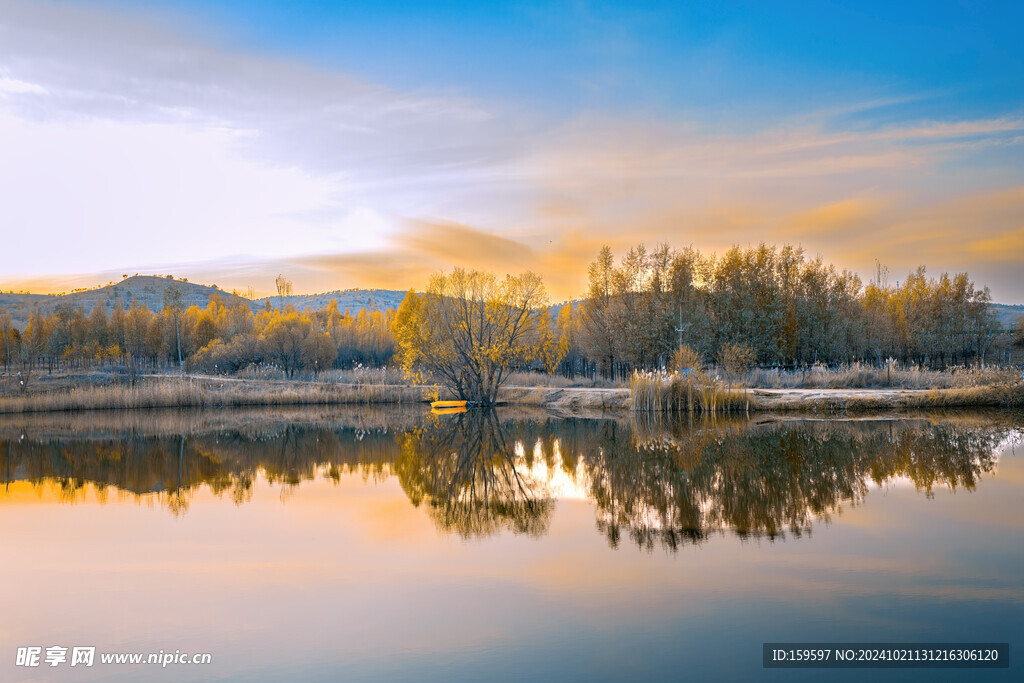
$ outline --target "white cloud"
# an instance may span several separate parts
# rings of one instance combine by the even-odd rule
[[[114,122],[96,119],[77,121],[40,122],[20,119],[0,111],[0,149],[4,150],[0,171],[0,221],[21,239],[26,249],[3,257],[4,272],[25,272],[24,263],[33,258],[47,272],[112,268],[131,263],[199,259],[212,255],[239,253],[267,256],[308,252],[308,242],[332,248],[363,248],[373,245],[373,235],[345,228],[345,214],[336,207],[334,187],[329,177],[312,175],[302,169],[267,166],[248,160],[237,152],[247,136],[239,131],[212,127],[194,128],[179,124]],[[295,220],[296,215],[313,210],[330,212],[332,219],[325,222]]]
[[[46,89],[36,84],[30,83],[9,77],[0,71],[0,98],[8,95],[37,94],[41,95],[47,93]]]
[[[428,214],[485,183],[505,180],[492,170],[510,151],[500,143],[493,113],[463,99],[397,92],[344,75],[282,60],[228,52],[187,37],[150,17],[111,13],[73,5],[0,1],[0,197],[0,222],[17,230],[27,248],[16,259],[0,264],[8,275],[88,270],[245,254],[262,257],[368,248],[380,244],[393,228],[392,215]]]

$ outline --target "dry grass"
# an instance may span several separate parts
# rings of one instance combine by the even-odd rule
[[[582,376],[571,379],[558,375],[551,375],[540,372],[518,372],[510,375],[507,383],[508,387],[535,387],[558,388],[624,388],[627,384],[620,380],[608,380],[601,378],[592,379]]]
[[[649,372],[633,372],[630,383],[630,410],[635,413],[639,412],[700,413],[739,412],[749,410],[750,398],[745,391],[725,387],[717,380],[698,370],[691,370],[683,373]]]
[[[354,384],[403,385],[410,382],[402,369],[391,367],[370,367],[359,364],[352,368],[324,370],[317,375],[310,371],[297,373],[292,381],[309,381]],[[268,364],[261,364],[257,366],[251,365],[232,375],[224,375],[233,379],[258,380],[288,380],[287,375],[280,367]]]
[[[894,388],[903,389],[947,389],[993,386],[1011,384],[1020,378],[1020,369],[991,366],[985,369],[974,367],[955,367],[949,370],[939,371],[924,369],[918,366],[901,367],[894,361],[890,361],[883,367],[861,363],[855,363],[834,368],[816,364],[804,371],[754,369],[745,375],[743,383],[747,387],[777,389],[801,388],[816,389]]]
[[[858,413],[881,411],[933,410],[947,408],[1024,408],[1024,383],[973,387],[923,390],[905,389],[820,390],[822,392],[793,390],[751,390],[751,407],[757,410],[783,412],[789,411],[831,414]]]
[[[0,414],[81,410],[132,409],[172,407],[211,407],[410,403],[419,403],[425,400],[423,387],[410,385],[358,384],[338,384],[318,382],[254,382],[169,378],[150,378],[133,386],[124,384],[79,387],[68,390],[14,396],[0,397]]]
[[[359,385],[407,385],[411,383],[407,374],[400,368],[388,367],[382,367],[374,368],[358,365],[352,369],[336,370],[321,373],[320,377],[322,381],[329,381]]]
[[[907,408],[979,407],[1004,407],[1017,408],[1024,407],[1024,383],[1018,382],[1014,384],[1005,383],[986,386],[973,386],[945,389],[938,389],[906,396],[900,407]]]
[[[960,386],[932,388],[913,386],[903,388],[865,387],[860,367],[844,372],[827,371],[830,385],[815,387],[823,392],[799,391],[805,387],[778,387],[780,393],[732,388],[696,369],[685,373],[639,372],[633,374],[630,389],[630,409],[635,413],[725,413],[751,410],[838,413],[883,410],[901,410],[974,407],[1024,408],[1024,383],[1015,372],[1003,369],[967,370],[953,375]],[[915,369],[905,371],[900,381],[909,384],[919,375],[918,381],[922,384],[934,379],[928,375],[946,375]]]

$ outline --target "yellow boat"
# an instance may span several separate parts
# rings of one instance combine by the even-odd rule
[[[430,404],[433,409],[460,408],[465,409],[468,402],[465,400],[450,400],[448,401],[435,401]]]
[[[435,415],[445,415],[466,413],[468,408],[464,407],[436,408],[432,408],[431,413]]]

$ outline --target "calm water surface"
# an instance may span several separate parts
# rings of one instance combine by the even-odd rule
[[[986,680],[1021,680],[1024,633],[1024,468],[1020,416],[959,414],[900,420],[657,422],[556,418],[542,413],[498,412],[431,418],[418,411],[308,410],[206,413],[172,412],[5,418],[0,425],[0,680],[500,680],[529,678],[767,680],[863,680],[867,671],[768,671],[761,669],[761,643],[768,641],[1009,641],[1011,669],[972,673]],[[97,653],[210,652],[210,665],[54,667],[16,667],[16,649],[29,645],[96,646]],[[972,671],[870,671],[872,679],[969,680]]]

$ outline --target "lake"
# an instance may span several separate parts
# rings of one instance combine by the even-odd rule
[[[489,680],[534,679],[861,680],[868,675],[885,680],[1020,680],[1024,624],[1024,437],[1019,414],[955,413],[885,419],[829,420],[758,418],[680,421],[561,417],[511,409],[430,417],[422,409],[345,409],[128,412],[0,418],[0,653],[0,680]],[[762,642],[1009,642],[1011,668],[984,672],[948,670],[763,670]],[[206,664],[103,664],[101,654],[210,653]],[[95,647],[94,666],[70,665],[74,647]],[[40,647],[40,666],[18,666],[18,649]],[[67,648],[67,662],[47,665],[47,647]]]

